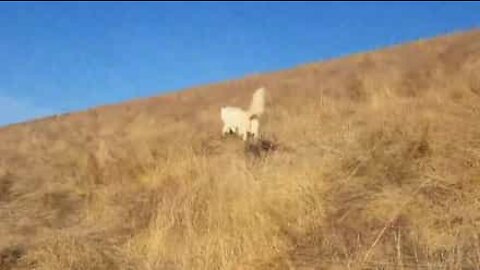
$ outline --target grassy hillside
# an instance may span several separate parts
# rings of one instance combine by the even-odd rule
[[[466,32],[277,72],[187,90],[169,95],[98,108],[87,111],[0,128],[0,269],[352,269],[480,269],[480,30]],[[246,147],[239,138],[221,138],[220,105],[247,106],[254,90],[262,84],[268,91],[267,111],[261,126],[264,138],[274,142],[278,148],[268,152]]]

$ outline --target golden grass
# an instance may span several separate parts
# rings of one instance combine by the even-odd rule
[[[198,89],[157,99],[139,101],[53,119],[4,128],[0,133],[0,242],[0,269],[421,269],[480,269],[480,200],[480,118],[479,63],[480,34],[473,32],[323,63]],[[277,150],[259,156],[245,148],[240,140],[220,137],[219,106],[226,102],[245,105],[257,84],[266,85],[269,92],[268,110],[264,120],[263,135],[279,144]]]

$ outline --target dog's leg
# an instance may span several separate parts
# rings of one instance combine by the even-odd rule
[[[248,137],[248,133],[246,132],[244,133],[243,133],[242,137],[243,141],[247,141]]]
[[[228,125],[224,125],[222,131],[222,136],[224,136],[231,131],[230,127]]]
[[[254,143],[256,140],[257,142],[257,140],[259,136],[259,120],[256,118],[250,120],[250,133],[252,134]]]

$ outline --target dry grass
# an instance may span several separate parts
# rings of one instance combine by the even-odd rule
[[[90,111],[3,128],[0,136],[0,269],[362,269],[480,269],[480,125],[480,32],[465,33],[279,72],[199,88],[167,96],[101,108]],[[220,137],[219,105],[247,105],[252,92],[260,83],[269,89],[268,111],[264,120],[262,145],[244,145],[239,139]]]

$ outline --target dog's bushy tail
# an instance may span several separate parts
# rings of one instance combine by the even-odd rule
[[[258,89],[257,89],[253,95],[251,103],[248,112],[251,117],[253,116],[257,116],[258,117],[264,113],[265,105],[265,89],[266,88],[262,87]]]

